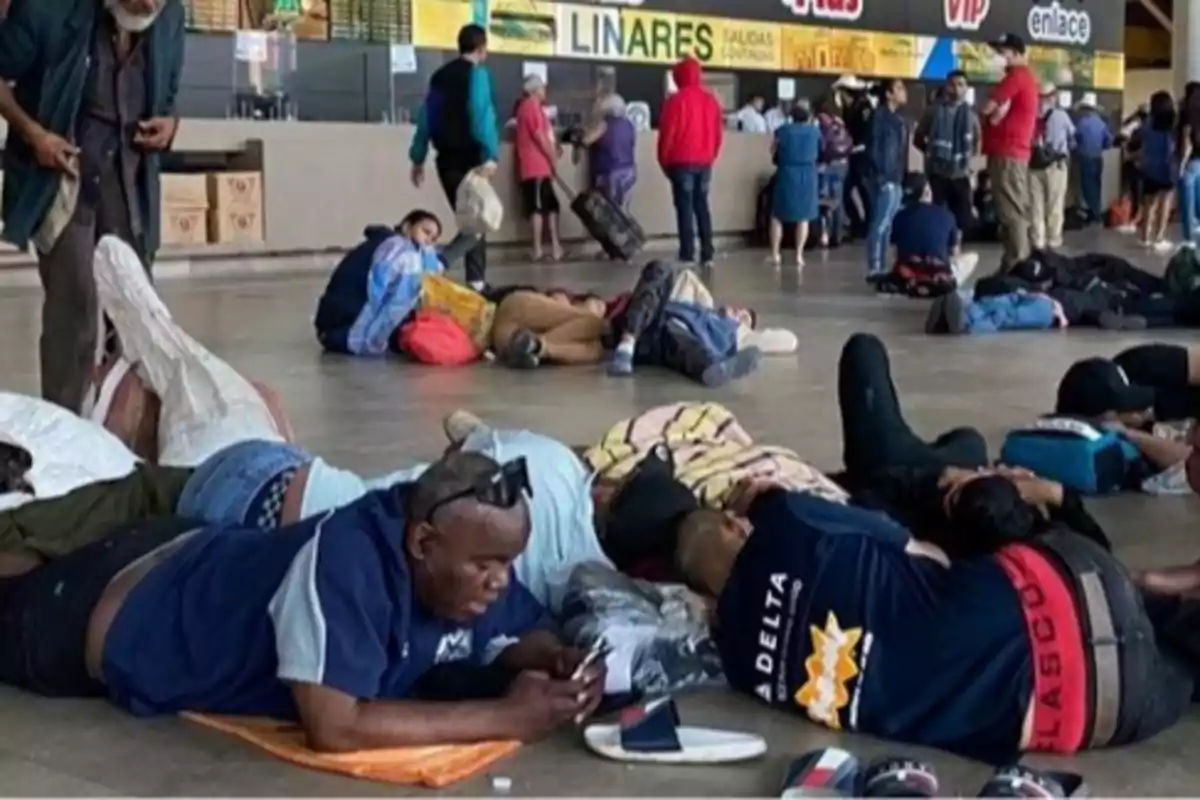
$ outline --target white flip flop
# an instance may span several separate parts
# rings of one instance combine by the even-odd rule
[[[752,734],[700,727],[680,726],[677,708],[672,698],[666,697],[624,711],[618,724],[590,724],[583,732],[585,743],[590,750],[604,757],[618,761],[669,764],[726,764],[754,759],[765,754],[768,745],[762,737]]]

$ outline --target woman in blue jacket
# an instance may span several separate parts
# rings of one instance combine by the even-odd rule
[[[349,253],[336,268],[318,305],[315,322],[318,340],[326,351],[357,355],[382,355],[394,349],[393,334],[419,302],[422,275],[441,274],[445,267],[435,245],[442,231],[438,217],[429,211],[417,210],[407,215],[395,229],[379,226],[368,227],[364,233],[366,240]]]
[[[809,223],[819,215],[818,190],[818,161],[822,136],[819,127],[812,122],[812,112],[808,102],[800,102],[792,109],[790,122],[777,130],[772,145],[772,151],[777,168],[771,199],[772,211],[769,230],[772,264],[781,265],[781,250],[784,224],[794,226],[797,266],[804,266],[803,250],[809,234]]]

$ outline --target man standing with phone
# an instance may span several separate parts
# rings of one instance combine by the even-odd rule
[[[171,146],[177,127],[175,104],[184,54],[184,10],[180,0],[100,0],[75,4],[12,0],[0,29],[0,114],[9,124],[3,206],[4,238],[21,248],[35,244],[44,294],[40,354],[42,397],[78,413],[97,353],[98,310],[92,264],[95,245],[103,235],[115,235],[132,245],[148,270],[159,244],[159,154]]]
[[[431,142],[436,150],[436,168],[439,180],[451,205],[456,210],[458,187],[472,170],[490,180],[495,175],[499,154],[499,136],[490,74],[484,65],[488,54],[487,32],[481,25],[470,24],[463,27],[458,34],[459,57],[437,70],[431,78],[428,92],[417,119],[417,127],[409,153],[412,164],[411,178],[414,186],[421,187],[425,177],[425,163]],[[481,239],[465,256],[467,282],[478,291],[485,286],[486,268],[486,242]]]

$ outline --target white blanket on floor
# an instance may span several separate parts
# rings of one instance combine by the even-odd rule
[[[24,447],[32,456],[32,466],[25,477],[37,494],[14,492],[0,494],[0,511],[14,508],[32,500],[58,497],[87,484],[124,477],[132,472],[138,460],[119,440],[100,425],[84,419],[50,402],[33,397],[0,391],[0,440]]]
[[[135,251],[117,237],[105,236],[97,246],[94,263],[100,308],[109,316],[117,332],[124,357],[135,365],[141,378],[162,398],[159,428],[159,464],[192,468],[228,445],[249,439],[285,442],[259,392],[233,368],[207,350],[179,327],[154,289]]]

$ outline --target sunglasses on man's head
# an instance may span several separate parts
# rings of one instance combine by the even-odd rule
[[[436,512],[450,503],[469,497],[483,504],[499,508],[508,509],[516,505],[524,494],[532,495],[525,457],[520,457],[500,465],[495,472],[476,481],[472,486],[448,496],[433,504],[426,516],[426,521],[431,521]]]

